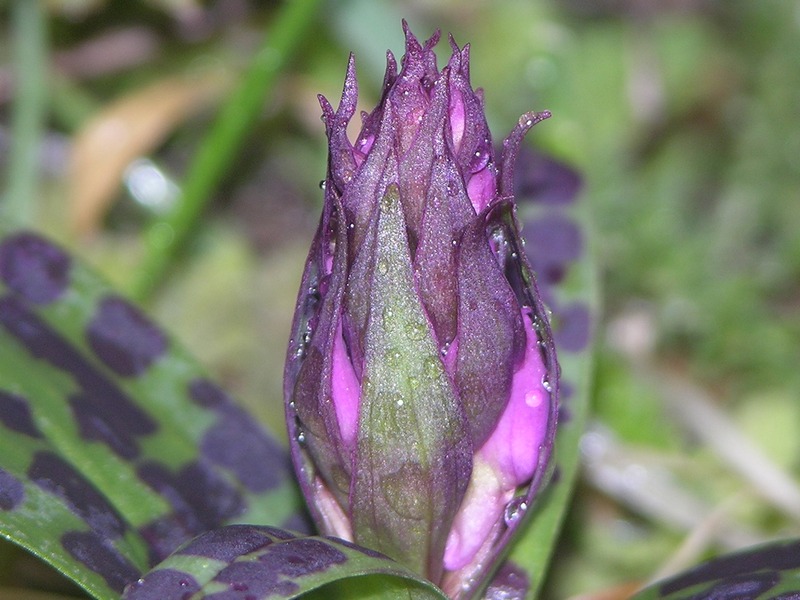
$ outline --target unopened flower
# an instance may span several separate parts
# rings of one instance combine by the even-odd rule
[[[285,394],[293,457],[312,516],[323,533],[338,536],[380,551],[423,574],[455,598],[468,597],[482,586],[547,476],[556,422],[558,370],[547,318],[524,254],[515,218],[511,186],[513,161],[525,132],[549,113],[523,115],[496,158],[484,113],[482,94],[469,85],[469,47],[459,48],[451,37],[452,56],[440,71],[433,51],[438,33],[422,45],[405,26],[406,52],[399,71],[390,52],[380,102],[370,114],[362,113],[362,129],[354,143],[347,138],[347,126],[357,107],[357,86],[352,56],[338,110],[320,98],[330,148],[322,217],[306,263],[285,370]]]

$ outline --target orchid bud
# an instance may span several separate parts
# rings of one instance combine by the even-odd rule
[[[362,130],[352,143],[346,129],[356,109],[358,91],[353,58],[349,63],[339,108],[319,97],[330,150],[322,216],[303,273],[285,371],[286,411],[294,464],[311,513],[320,531],[381,551],[437,583],[452,598],[468,598],[483,586],[548,475],[556,421],[558,370],[548,319],[522,248],[511,190],[513,161],[525,132],[549,113],[524,114],[496,157],[484,112],[482,93],[471,88],[468,45],[460,49],[450,37],[451,58],[440,71],[434,51],[438,33],[421,45],[404,23],[406,50],[399,69],[390,52],[379,105],[362,116]]]

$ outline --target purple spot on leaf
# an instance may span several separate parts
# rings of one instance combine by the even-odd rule
[[[264,531],[270,529],[247,525],[233,525],[212,530],[200,535],[180,550],[178,554],[195,555],[227,562],[233,562],[237,557],[250,553],[273,543],[271,539],[265,535]]]
[[[123,595],[123,600],[184,600],[200,590],[200,586],[190,574],[172,569],[159,569],[149,573],[142,579],[127,586]]]
[[[511,561],[507,559],[501,566],[493,578],[485,593],[484,600],[524,600],[530,587],[530,582],[527,573],[520,567]]]
[[[291,581],[282,581],[278,579],[278,574],[267,565],[260,562],[238,562],[232,564],[224,569],[214,578],[215,582],[227,583],[230,587],[229,591],[220,592],[206,596],[206,600],[246,600],[258,598],[264,598],[275,595],[287,597],[297,591],[298,585]]]
[[[221,415],[219,419],[205,434],[200,444],[200,449],[203,455],[213,462],[233,472],[247,489],[253,492],[263,492],[277,487],[288,478],[289,458],[278,444],[266,436],[262,430],[252,421],[248,415],[239,409],[231,408],[227,414]]]
[[[32,233],[24,232],[9,237],[0,243],[0,279],[14,292],[31,304],[45,304],[56,300],[66,289],[69,282],[70,258],[66,253],[48,241]]]
[[[87,328],[87,337],[90,347],[105,365],[120,376],[136,376],[141,374],[164,354],[167,348],[167,339],[163,332],[143,315],[137,308],[122,298],[115,296],[108,296],[99,303],[98,309]]]
[[[94,532],[84,532],[74,531],[65,533],[61,538],[61,544],[72,557],[103,577],[109,586],[117,592],[122,592],[125,585],[138,579],[140,575],[138,569],[123,556],[113,545],[110,540]]]
[[[514,172],[514,193],[519,202],[529,201],[542,204],[555,205],[564,205],[573,203],[577,197],[582,185],[580,177],[576,171],[562,163],[548,156],[523,147],[519,153]]]
[[[197,534],[196,528],[190,531],[184,523],[185,519],[174,513],[170,513],[147,523],[137,530],[148,546],[148,561],[151,566],[158,564],[178,548],[181,544],[185,543]],[[191,523],[196,526],[196,522]]]
[[[190,397],[199,405],[215,410],[219,416],[218,420],[210,427],[201,440],[200,447],[202,454],[212,462],[233,472],[247,489],[256,493],[274,489],[290,477],[291,468],[289,456],[282,447],[269,437],[247,413],[240,408],[220,389],[213,383],[202,379],[191,382],[189,386]]]
[[[131,400],[118,386],[84,358],[78,350],[54,331],[41,319],[26,308],[15,297],[0,298],[0,322],[33,356],[44,360],[53,366],[70,374],[81,389],[69,399],[82,434],[88,439],[105,441],[117,453],[127,458],[135,456],[139,452],[134,436],[151,434],[157,430],[156,423]]]
[[[79,516],[96,532],[104,538],[118,538],[125,532],[126,525],[115,509],[97,489],[68,463],[52,452],[41,451],[36,453],[27,473],[28,477],[41,488],[61,498],[69,507],[72,512]]]
[[[582,303],[577,302],[558,308],[555,312],[557,322],[554,327],[554,335],[557,348],[562,351],[578,352],[585,349],[589,343],[591,334],[591,317],[587,306]]]
[[[550,487],[551,487],[560,481],[562,476],[562,468],[557,464],[553,471],[550,481]]]
[[[125,426],[115,414],[103,414],[102,408],[92,398],[79,394],[69,396],[68,401],[78,423],[80,436],[86,441],[99,441],[108,445],[110,449],[123,458],[129,460],[135,459],[139,452],[138,446],[135,439],[125,430]]]
[[[719,579],[734,578],[746,573],[750,573],[761,570],[773,570],[777,571],[800,568],[800,540],[793,540],[785,543],[773,543],[729,555],[709,561],[698,566],[685,573],[667,580],[659,586],[659,590],[662,595],[668,595],[693,586]]]
[[[213,471],[207,463],[201,462],[190,463],[180,469],[177,473],[173,473],[164,466],[154,462],[148,462],[139,467],[138,472],[139,477],[166,499],[172,507],[179,521],[187,531],[194,535],[220,526],[223,522],[244,512],[245,504],[239,492]]]
[[[191,382],[188,387],[190,398],[198,405],[205,408],[218,409],[228,407],[232,402],[226,393],[219,387],[211,381],[204,379],[198,379]]]
[[[345,554],[338,549],[317,539],[305,538],[299,538],[294,540],[272,545],[258,559],[265,563],[267,567],[277,575],[282,575],[292,578],[296,578],[323,571],[334,565],[346,562],[347,558]]]
[[[25,495],[24,485],[15,477],[0,467],[0,510],[7,511],[13,510],[23,502]]]
[[[712,587],[692,596],[686,600],[706,600],[711,599],[718,600],[751,600],[759,597],[765,592],[775,586],[780,580],[780,575],[776,572],[771,571],[758,573],[746,574],[716,583]]]
[[[539,282],[544,285],[553,285],[559,283],[564,277],[571,263],[579,259],[583,251],[583,241],[580,229],[575,221],[564,215],[558,214],[549,214],[525,222],[523,226],[523,234],[526,240],[526,253]]]
[[[42,437],[41,433],[38,429],[33,420],[30,408],[26,400],[20,396],[0,390],[0,421],[7,428],[18,433],[21,433],[31,437],[38,438]]]

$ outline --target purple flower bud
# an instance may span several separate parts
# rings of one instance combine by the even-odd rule
[[[374,111],[362,114],[362,129],[354,143],[347,136],[347,126],[356,109],[357,89],[354,61],[350,59],[339,109],[320,97],[329,144],[329,165],[324,187],[324,208],[303,275],[285,371],[285,396],[293,460],[312,515],[323,533],[339,536],[385,553],[439,584],[453,598],[467,598],[485,583],[547,476],[556,423],[558,370],[549,324],[522,247],[512,201],[512,166],[524,133],[550,113],[524,114],[496,157],[484,113],[482,94],[470,86],[468,45],[460,49],[450,37],[452,56],[440,71],[433,50],[440,37],[438,32],[422,45],[404,25],[407,46],[399,74],[394,56],[389,52],[381,99]]]

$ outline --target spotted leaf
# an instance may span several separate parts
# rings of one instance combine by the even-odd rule
[[[551,482],[537,501],[523,531],[486,592],[486,598],[534,598],[538,593],[568,505],[578,468],[578,441],[586,423],[592,362],[592,335],[597,303],[596,277],[591,249],[588,207],[580,201],[581,179],[575,171],[550,157],[526,149],[521,152],[515,170],[515,193],[526,253],[536,275],[538,287],[546,305],[552,313],[551,318],[561,372],[559,421],[555,449],[555,471]]]
[[[170,554],[180,544],[205,531],[236,522],[304,528],[299,499],[285,451],[249,415],[239,407],[148,317],[58,246],[34,233],[15,231],[0,236],[0,534],[32,551],[100,598],[117,597],[124,585]]]
[[[433,585],[384,555],[336,538],[315,536],[303,537],[276,528],[241,525],[235,525],[209,531],[186,544],[138,581],[128,586],[122,600],[180,600],[186,598],[223,600],[281,598],[294,598],[318,591],[320,598],[336,597],[338,589],[346,598],[375,596],[388,599],[442,600],[446,597]]]
[[[800,539],[767,544],[716,558],[689,570],[648,587],[634,596],[632,600],[698,600],[706,598],[740,600],[800,600]]]

